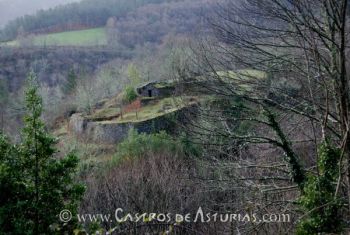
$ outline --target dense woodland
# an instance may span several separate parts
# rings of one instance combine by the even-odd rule
[[[54,1],[38,0],[33,0],[29,2],[29,1],[24,2],[20,0],[4,0],[0,2],[1,15],[0,13],[0,27],[4,27],[9,21],[25,15],[33,14],[39,9],[47,9],[60,5],[70,3],[76,1],[74,0],[58,0]]]
[[[99,1],[98,5],[94,0],[85,0],[81,2],[58,6],[52,9],[39,11],[34,15],[28,15],[9,22],[1,32],[0,40],[5,41],[13,39],[22,34],[57,32],[63,31],[105,26],[110,17],[114,17],[116,21],[116,27],[121,21],[121,29],[123,33],[127,30],[135,33],[141,29],[147,31],[142,25],[147,25],[147,28],[153,30],[148,37],[158,33],[162,35],[169,30],[177,29],[181,32],[188,32],[188,28],[192,29],[195,25],[192,19],[197,19],[198,15],[204,16],[208,12],[203,1],[191,1],[151,0],[136,0],[132,1],[114,0],[107,0]],[[172,20],[181,21],[186,24],[179,27],[167,27],[169,26],[180,25]],[[195,11],[190,10],[195,8]],[[174,25],[167,25],[170,23]]]
[[[0,234],[258,234],[347,234],[350,230],[350,96],[348,48],[349,20],[349,0],[302,0],[298,1],[280,0],[133,0],[102,0],[84,0],[19,18],[9,23],[1,32],[1,41],[17,40],[18,44],[0,44]],[[63,46],[34,45],[33,39],[36,35],[85,29],[103,26],[107,40],[105,45]],[[104,135],[94,130],[114,124],[137,126],[145,112],[154,122],[160,113],[181,105],[187,108],[161,117],[170,125],[162,130],[156,130],[155,122],[147,126],[148,132],[131,128],[125,138],[116,144],[97,141]],[[141,97],[137,88],[156,80],[159,89],[175,86],[171,97]],[[82,129],[90,127],[88,134],[97,133],[92,139],[74,134],[72,125],[75,117],[84,117]],[[149,213],[191,214],[190,221],[164,220],[152,217]],[[117,208],[122,208],[124,214],[147,213],[141,221],[127,215],[124,222],[118,222],[114,216]],[[72,214],[71,220],[62,219],[62,210],[69,210]],[[194,221],[198,212],[202,219]],[[81,215],[88,217],[81,221]]]
[[[62,5],[52,9],[40,11],[34,15],[29,15],[16,19],[8,24],[3,31],[2,36],[3,40],[7,40],[15,38],[18,33],[18,28],[23,27],[23,32],[48,32],[54,30],[64,30],[77,29],[73,27],[90,27],[103,26],[107,21],[109,16],[121,17],[128,13],[127,12],[147,3],[156,3],[163,2],[158,0],[152,1],[127,1],[105,0],[107,1],[102,1],[98,4],[94,1],[84,1],[81,3],[73,3],[66,5]]]

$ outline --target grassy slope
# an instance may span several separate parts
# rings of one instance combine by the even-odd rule
[[[231,82],[236,88],[236,92],[240,93],[244,93],[252,91],[255,87],[259,86],[261,81],[267,79],[267,75],[265,72],[257,70],[249,69],[242,69],[244,70],[230,71],[217,71],[216,75],[221,77],[224,81]]]
[[[256,80],[266,79],[267,75],[266,73],[258,70],[248,69],[243,69],[245,70],[229,71],[218,71],[217,74],[223,78],[227,78],[237,80],[243,80],[241,81],[248,80]]]
[[[148,120],[162,116],[166,114],[174,112],[182,108],[186,107],[189,103],[189,97],[170,97],[168,98],[163,98],[154,104],[145,106],[136,112],[136,110],[132,112],[125,113],[124,112],[123,117],[119,117],[118,119],[111,121],[103,122],[106,123],[121,123],[140,122]]]
[[[176,111],[189,105],[195,103],[193,102],[194,98],[192,97],[185,97],[172,97],[157,99],[154,100],[154,102],[144,106],[137,110],[128,111],[128,112],[123,111],[123,116],[121,118],[119,105],[117,104],[118,100],[114,98],[111,102],[107,102],[104,106],[97,110],[92,114],[86,117],[92,120],[99,121],[106,124],[111,123],[121,123],[140,122],[155,118]]]
[[[138,110],[129,111],[125,113],[123,111],[123,117],[120,116],[120,105],[123,94],[121,94],[107,101],[103,106],[87,117],[92,120],[99,121],[105,124],[114,123],[120,123],[139,122],[149,120],[176,111],[189,105],[189,104],[198,103],[198,97],[172,97],[157,99],[153,102],[144,106]],[[239,93],[244,93],[249,92],[262,80],[267,78],[267,74],[261,71],[248,69],[243,70],[233,71],[220,71],[215,73],[224,79],[227,79],[235,84],[237,83],[236,90]],[[155,86],[162,87],[169,85],[165,83],[160,83]],[[143,97],[143,99],[147,99],[147,97]],[[192,100],[197,100],[196,102]]]
[[[81,30],[77,31],[73,31],[43,35],[34,36],[33,42],[34,46],[86,46],[107,45],[107,38],[106,33],[104,28],[92,28],[94,29]],[[20,41],[16,40],[5,43],[4,44],[8,46],[18,46]]]

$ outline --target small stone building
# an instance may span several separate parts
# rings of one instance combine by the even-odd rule
[[[171,83],[165,82],[150,82],[136,89],[139,96],[146,97],[168,97],[172,95],[175,91],[175,85]]]

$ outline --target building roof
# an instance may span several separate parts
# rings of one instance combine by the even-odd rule
[[[144,88],[149,86],[153,86],[158,89],[174,87],[175,85],[175,84],[172,80],[171,82],[167,81],[151,81],[149,82],[148,82],[138,87],[137,89],[144,89]]]

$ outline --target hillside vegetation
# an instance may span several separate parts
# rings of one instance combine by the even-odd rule
[[[202,33],[208,33],[206,29],[202,27],[205,18],[209,17],[213,9],[217,6],[215,1],[193,0],[170,1],[160,0],[135,1],[135,5],[129,2],[110,0],[101,1],[98,5],[90,3],[90,0],[86,0],[80,3],[74,3],[49,10],[39,12],[35,15],[19,18],[9,23],[0,33],[0,42],[9,42],[4,45],[18,45],[18,39],[24,43],[21,44],[33,46],[52,45],[68,46],[75,45],[103,45],[107,44],[114,47],[118,47],[134,48],[138,45],[142,46],[147,43],[158,44],[162,43],[169,35],[198,35],[202,30]],[[105,27],[107,35],[96,35],[102,33],[102,27]],[[68,31],[73,31],[73,34],[55,34]],[[91,29],[93,31],[87,31],[75,32],[75,30]],[[98,28],[98,32],[94,32],[93,29]],[[47,34],[49,36],[34,36]],[[97,43],[95,37],[99,37]]]
[[[35,15],[22,17],[8,24],[0,35],[0,234],[92,234],[287,234],[307,235],[324,234],[350,234],[350,116],[349,43],[350,21],[348,0],[328,1],[292,0],[82,0],[81,2],[41,11]],[[83,183],[84,187],[75,194],[70,194],[72,186]],[[56,138],[50,137],[49,131],[53,132]],[[65,215],[71,216],[67,223]]]
[[[0,3],[0,27],[1,27],[5,26],[8,21],[16,19],[18,17],[28,14],[33,14],[39,9],[49,9],[50,7],[54,7],[60,5],[79,1],[77,0],[57,0],[53,1],[41,0],[32,0],[28,1],[18,0],[1,0]]]
[[[104,26],[110,16],[119,17],[125,16],[128,12],[146,4],[166,2],[170,0],[138,0],[134,1],[124,0],[106,0],[98,1],[98,5],[95,0],[83,0],[83,1],[55,7],[48,10],[40,10],[34,15],[27,15],[16,19],[8,23],[0,35],[1,41],[6,41],[14,39],[18,34],[18,30],[21,28],[24,32],[37,33],[53,32],[70,30],[85,27],[93,27]]]

